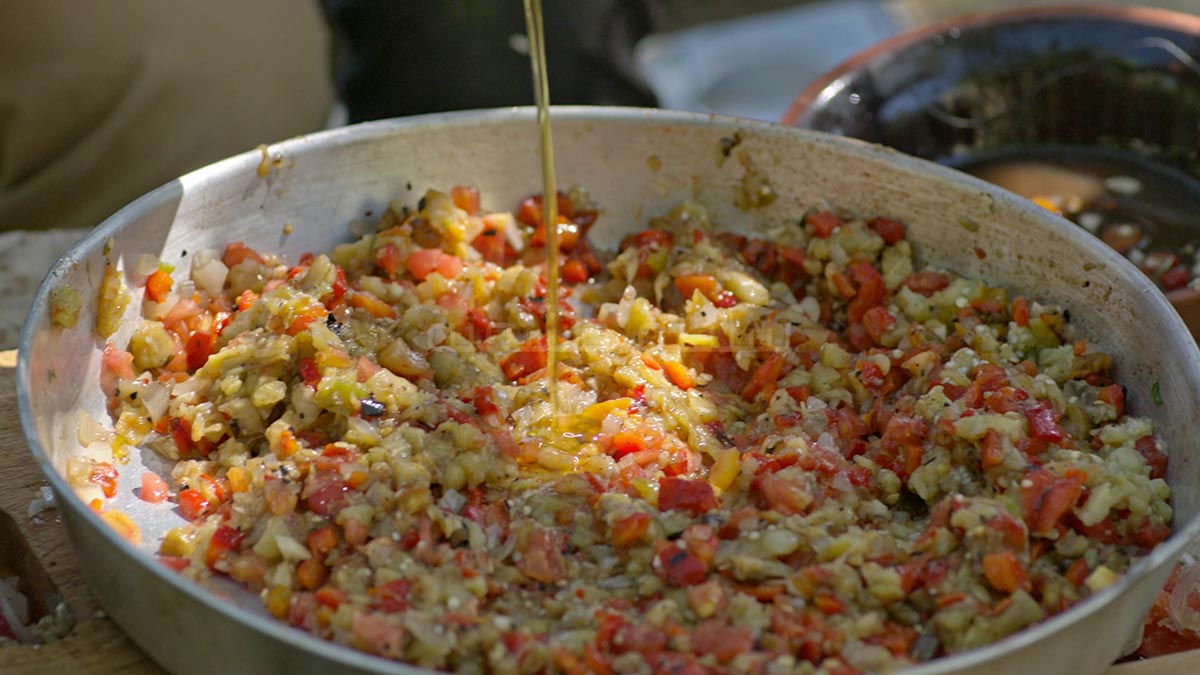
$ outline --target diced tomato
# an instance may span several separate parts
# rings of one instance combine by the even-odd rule
[[[704,582],[708,577],[708,567],[695,555],[669,542],[664,544],[656,557],[658,564],[653,566],[656,573],[672,586],[685,587],[696,585]]]
[[[773,392],[777,383],[782,375],[786,364],[784,357],[779,352],[772,352],[763,364],[754,373],[750,380],[740,392],[741,398],[751,403],[761,392],[768,391]]]
[[[1023,297],[1016,297],[1012,303],[1012,313],[1013,321],[1020,327],[1027,327],[1030,319],[1030,305],[1028,300]]]
[[[1098,400],[1113,406],[1116,410],[1116,415],[1117,419],[1124,417],[1125,411],[1125,393],[1124,388],[1120,385],[1114,384],[1101,388],[1097,393]]]
[[[265,263],[265,259],[254,249],[247,246],[241,241],[229,243],[222,254],[222,261],[226,266],[231,268],[247,259],[252,260],[261,264]]]
[[[1182,568],[1177,566],[1154,602],[1145,621],[1142,642],[1136,653],[1139,657],[1148,658],[1200,648],[1200,631],[1179,627],[1172,618],[1169,606],[1172,595],[1177,593],[1177,587]],[[1192,611],[1200,611],[1200,588],[1192,587],[1184,597],[1186,607]]]
[[[346,494],[349,488],[339,477],[330,477],[309,492],[306,498],[306,502],[311,510],[318,515],[331,516],[337,513],[345,504],[347,499]]]
[[[197,331],[188,338],[185,349],[188,369],[194,371],[202,368],[211,354],[215,341],[215,335],[209,332]]]
[[[344,298],[349,289],[344,268],[339,265],[335,265],[335,278],[331,285],[331,289],[330,293],[324,295],[319,299],[327,308],[331,308]]]
[[[1078,558],[1069,567],[1064,575],[1067,581],[1076,586],[1082,585],[1086,580],[1090,572],[1085,558]]]
[[[990,585],[999,592],[1006,593],[1012,593],[1019,589],[1029,590],[1031,587],[1026,569],[1015,553],[1009,550],[999,552],[987,553],[982,557],[982,565],[984,574]]]
[[[217,527],[210,540],[205,556],[206,563],[209,568],[213,568],[217,562],[227,557],[230,553],[238,551],[241,544],[246,537],[246,533],[227,525],[223,524]]]
[[[178,496],[179,508],[182,516],[189,521],[193,521],[211,512],[211,503],[205,499],[203,495],[198,489],[188,488],[179,492]]]
[[[1052,532],[1057,524],[1074,506],[1083,490],[1086,474],[1077,470],[1068,470],[1064,476],[1058,477],[1045,469],[1034,469],[1026,472],[1021,484],[1024,517],[1032,533],[1046,534]]]
[[[480,253],[484,260],[495,264],[502,265],[507,261],[512,250],[503,230],[494,224],[490,224],[485,218],[485,229],[470,243]]]
[[[1085,526],[1077,521],[1075,523],[1075,529],[1090,538],[1105,544],[1117,544],[1121,542],[1121,538],[1111,518],[1107,517],[1099,522],[1090,526]]]
[[[834,288],[840,296],[846,299],[853,298],[858,291],[848,276],[840,272],[836,272],[831,275],[831,280]]]
[[[95,464],[89,474],[88,480],[100,487],[103,493],[106,498],[111,498],[115,496],[117,488],[118,473],[115,467],[111,463],[105,462],[100,462]]]
[[[560,273],[563,281],[567,283],[582,283],[586,281],[590,278],[590,272],[584,263],[577,259],[572,259],[565,262],[562,266]]]
[[[712,299],[713,305],[718,308],[731,308],[738,304],[737,296],[730,291],[726,290],[722,290],[717,293],[716,297]]]
[[[904,286],[913,291],[927,297],[940,290],[946,288],[949,284],[949,278],[944,274],[932,271],[926,270],[914,274],[910,276],[903,281]]]
[[[519,222],[531,226],[543,225],[543,195],[538,194],[525,198],[519,206],[516,213],[516,218]],[[557,211],[560,216],[567,218],[571,218],[575,215],[573,203],[568,195],[560,191],[556,195],[556,201]]]
[[[840,599],[833,595],[828,593],[817,593],[813,599],[814,605],[823,613],[828,615],[844,613],[846,609],[845,604]]]
[[[301,358],[298,364],[299,373],[303,382],[309,387],[315,389],[321,378],[321,375],[313,358]]]
[[[650,249],[669,248],[673,246],[674,240],[674,235],[670,232],[663,230],[650,229],[629,235],[622,239],[619,250],[623,251],[631,247],[642,249]]]
[[[1132,531],[1130,535],[1130,540],[1136,545],[1146,549],[1152,548],[1168,538],[1172,532],[1171,528],[1165,524],[1155,523],[1147,518],[1140,526]]]
[[[727,662],[739,655],[749,652],[754,648],[755,639],[751,630],[744,626],[731,626],[719,619],[712,619],[699,624],[693,631],[691,637],[691,643],[695,652],[700,655],[712,654],[721,662]]]
[[[645,654],[654,654],[662,651],[667,646],[668,636],[661,628],[649,623],[641,623],[637,624],[625,623],[619,627],[612,642],[614,652],[619,653],[635,652]]]
[[[401,268],[404,262],[401,258],[400,252],[397,246],[393,243],[389,242],[376,251],[375,258],[376,265],[386,273],[388,277],[394,279]]]
[[[342,590],[332,586],[327,585],[318,589],[315,593],[315,599],[319,605],[335,609],[346,600],[346,595]]]
[[[690,512],[694,516],[698,516],[711,510],[719,505],[712,487],[707,481],[682,479],[668,476],[661,479],[659,484],[658,507],[660,511],[666,511],[678,509]]]
[[[122,379],[130,380],[136,377],[133,368],[133,354],[116,346],[110,342],[105,345],[102,355],[101,366],[101,384],[103,391],[110,395],[115,394],[118,386],[118,381]]]
[[[237,298],[236,306],[239,311],[244,311],[250,308],[259,298],[258,294],[249,289],[245,289]]]
[[[815,236],[819,238],[828,238],[842,225],[844,221],[834,214],[828,211],[817,211],[809,214],[806,218],[806,224],[811,227]]]
[[[529,339],[517,350],[501,359],[499,364],[506,377],[513,381],[518,381],[545,368],[548,362],[547,345],[545,337]]]
[[[980,459],[981,467],[985,470],[992,468],[1001,464],[1003,460],[1003,439],[999,433],[994,429],[989,429],[983,437],[980,447]]]
[[[478,188],[470,186],[456,185],[451,190],[450,194],[452,201],[456,207],[466,211],[468,215],[473,215],[479,212],[481,200]]]
[[[361,520],[352,517],[347,519],[342,527],[342,532],[343,538],[347,544],[353,547],[359,547],[365,545],[369,538],[369,526]]]
[[[171,417],[168,425],[168,429],[175,444],[178,453],[180,457],[188,457],[192,455],[194,451],[198,451],[202,449],[199,444],[192,442],[191,431],[191,423],[185,418],[175,417]]]
[[[410,606],[409,597],[412,587],[412,582],[407,579],[393,579],[380,586],[369,589],[369,593],[374,600],[374,608],[387,613],[395,613],[407,610]]]
[[[902,478],[906,478],[919,466],[923,451],[923,443],[929,432],[929,426],[923,418],[897,413],[889,417],[884,429],[881,446],[885,456],[899,460],[894,469]]]
[[[641,541],[645,536],[653,519],[648,513],[636,512],[612,524],[611,544],[617,548],[627,548]]]
[[[685,299],[691,299],[697,290],[711,301],[716,297],[720,289],[720,285],[714,276],[705,274],[682,274],[675,277],[674,284]]]
[[[1064,431],[1058,423],[1062,415],[1055,410],[1049,401],[1038,401],[1025,409],[1025,414],[1030,426],[1030,434],[1032,438],[1052,443],[1059,443],[1065,439]]]
[[[865,311],[862,317],[862,323],[868,334],[876,344],[882,344],[882,340],[885,334],[895,326],[897,318],[881,306],[875,306],[870,308]]]
[[[813,501],[813,497],[808,493],[804,487],[774,474],[767,473],[757,477],[754,482],[755,489],[761,494],[770,508],[786,515],[805,513]]]
[[[147,470],[142,476],[140,498],[149,503],[160,503],[166,500],[169,496],[169,489],[168,485],[161,477]]]
[[[529,533],[517,567],[524,574],[534,580],[543,583],[554,583],[566,577],[567,569],[561,553],[564,542],[560,533],[538,528]]]
[[[404,629],[403,625],[383,614],[363,612],[354,612],[351,622],[351,634],[356,642],[361,645],[363,649],[370,653],[393,659],[399,658],[403,654],[404,642]]]
[[[558,234],[560,251],[571,252],[578,246],[581,236],[581,228],[562,213],[558,215]],[[547,233],[544,225],[538,225],[530,239],[530,245],[540,248],[544,247],[547,239]]]
[[[1135,449],[1141,454],[1150,470],[1150,478],[1166,478],[1167,467],[1168,463],[1168,457],[1158,449],[1158,444],[1156,438],[1151,435],[1140,437],[1135,443]]]
[[[422,249],[418,248],[410,252],[407,262],[407,268],[416,279],[423,280],[431,274],[435,272],[448,279],[456,278],[462,271],[463,267],[462,261],[455,256],[449,255],[438,249]]]
[[[173,286],[173,280],[169,273],[164,269],[160,268],[149,275],[145,283],[145,294],[148,299],[155,302],[161,302],[167,297]]]
[[[870,219],[867,223],[868,227],[881,237],[889,245],[893,245],[905,238],[905,225],[897,221],[883,217],[877,217]]]
[[[306,538],[306,543],[310,551],[315,556],[320,557],[337,547],[337,537],[335,528],[331,525],[327,524],[311,532]]]
[[[612,449],[611,454],[617,459],[646,449],[646,441],[645,436],[640,433],[629,431],[620,431],[612,435],[610,443]]]
[[[867,311],[872,308],[881,305],[886,295],[886,289],[882,277],[877,269],[870,264],[863,262],[855,262],[850,264],[849,269],[850,275],[857,289],[847,308],[847,318],[853,323],[862,322]],[[881,324],[886,324],[887,320],[883,317],[878,317]],[[895,320],[891,318],[893,325]]]
[[[311,591],[315,591],[324,585],[329,575],[329,570],[322,561],[315,557],[305,559],[298,564],[296,570],[296,578],[302,588]]]
[[[494,335],[498,332],[495,322],[491,319],[486,310],[482,308],[475,307],[468,310],[466,327],[472,332],[466,334],[466,337],[480,341],[485,340]]]

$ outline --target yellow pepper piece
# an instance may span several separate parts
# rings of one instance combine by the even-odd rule
[[[139,526],[126,514],[118,510],[107,510],[100,513],[100,517],[122,537],[135,547],[141,543],[141,531]]]
[[[713,335],[682,333],[679,337],[679,342],[684,345],[695,346],[713,347],[719,344],[718,338]]]
[[[638,478],[632,480],[631,484],[638,492],[640,497],[645,501],[656,506],[658,502],[657,489],[644,479]]]
[[[633,403],[632,399],[627,397],[623,397],[597,403],[590,406],[581,413],[581,417],[586,420],[599,423],[613,411],[628,409]]]
[[[287,617],[290,607],[290,603],[292,592],[290,588],[285,586],[272,586],[267,594],[266,603],[268,611],[274,616],[281,619]]]
[[[231,490],[236,493],[245,492],[249,487],[250,477],[247,471],[241,467],[235,466],[228,469],[226,476]]]
[[[722,491],[729,489],[737,478],[740,471],[740,452],[736,449],[731,448],[723,451],[719,454],[710,470],[709,481],[712,486]]]
[[[187,531],[185,528],[174,528],[167,533],[160,546],[159,553],[166,556],[183,557],[190,557],[195,548],[195,533]]]

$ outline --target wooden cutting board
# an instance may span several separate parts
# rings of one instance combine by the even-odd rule
[[[29,506],[46,482],[28,453],[16,408],[14,379],[15,351],[0,352],[0,510],[11,516],[32,552],[64,598],[74,617],[75,627],[65,638],[47,645],[33,646],[7,644],[0,647],[0,673],[7,675],[60,675],[64,673],[118,675],[164,675],[164,671],[143,654],[103,612],[80,574],[80,563],[68,543],[65,529],[52,510],[33,518],[28,515]],[[1193,675],[1200,672],[1200,651],[1115,666],[1104,675]],[[10,551],[23,544],[0,538],[0,551]]]

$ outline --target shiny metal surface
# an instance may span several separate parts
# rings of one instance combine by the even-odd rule
[[[1082,330],[1116,356],[1133,412],[1154,418],[1170,447],[1176,534],[1111,587],[1064,614],[989,647],[915,667],[910,673],[1098,673],[1117,656],[1188,541],[1200,531],[1200,457],[1194,439],[1200,438],[1200,362],[1194,342],[1166,301],[1136,269],[1092,237],[1054,216],[984,182],[878,147],[808,131],[703,115],[629,109],[563,108],[554,112],[560,182],[586,185],[604,210],[595,230],[597,245],[613,245],[621,235],[683,198],[702,201],[725,226],[791,221],[808,206],[828,204],[864,213],[883,213],[910,223],[910,237],[925,260],[1069,307]],[[132,495],[144,466],[156,466],[157,458],[145,451],[122,467],[117,504],[142,526],[145,542],[136,549],[117,537],[68,487],[63,475],[68,456],[80,452],[75,426],[81,408],[103,419],[104,405],[98,379],[101,343],[92,332],[105,243],[126,265],[146,251],[186,262],[185,253],[235,240],[291,255],[327,248],[350,237],[349,223],[378,211],[391,199],[414,204],[426,188],[468,183],[479,186],[486,208],[509,208],[538,188],[536,129],[531,108],[438,115],[366,124],[286,141],[269,148],[277,163],[266,178],[258,177],[259,152],[245,153],[185,176],[136,201],[101,225],[57,263],[41,287],[22,337],[17,375],[21,418],[34,456],[58,495],[61,512],[93,587],[113,618],[158,662],[174,673],[411,673],[417,670],[311,638],[266,616],[257,599],[228,585],[207,589],[180,578],[151,557],[164,531],[182,522],[170,504],[148,505]],[[767,173],[780,198],[762,211],[741,213],[732,200],[745,170],[737,159],[720,160],[720,142],[736,136],[753,161]],[[67,283],[85,298],[83,314],[74,330],[54,329],[48,319],[48,291]],[[1164,404],[1151,402],[1151,386],[1159,381]]]

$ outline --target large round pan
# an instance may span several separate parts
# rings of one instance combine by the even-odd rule
[[[911,224],[910,237],[925,260],[1066,306],[1085,332],[1115,355],[1133,412],[1154,418],[1171,451],[1169,481],[1174,491],[1175,534],[1112,586],[1063,614],[994,645],[917,667],[911,673],[1097,673],[1120,654],[1185,545],[1200,531],[1200,457],[1194,440],[1200,438],[1200,363],[1195,344],[1162,295],[1133,267],[1094,238],[1047,212],[981,181],[879,147],[798,129],[690,114],[622,109],[564,108],[554,111],[560,184],[585,184],[604,209],[595,234],[602,245],[682,199],[700,199],[725,226],[794,220],[810,205],[827,204],[864,213],[884,213]],[[126,265],[147,251],[176,262],[187,252],[236,240],[289,254],[326,249],[350,237],[348,224],[382,208],[391,199],[412,204],[429,186],[475,183],[490,208],[512,208],[521,196],[540,190],[534,111],[518,109],[429,116],[361,125],[286,141],[271,147],[267,163],[259,152],[243,154],[182,177],[135,202],[98,227],[56,264],[39,291],[21,341],[18,369],[19,406],[32,453],[59,497],[60,509],[85,573],[109,613],[149,655],[174,673],[413,673],[414,669],[323,642],[268,618],[257,599],[233,587],[201,588],[156,562],[153,555],[164,532],[182,521],[172,510],[143,504],[132,495],[143,470],[159,461],[150,452],[135,453],[123,469],[116,504],[141,525],[145,541],[135,548],[120,538],[71,491],[63,475],[68,457],[80,451],[75,427],[81,409],[103,419],[104,405],[98,377],[102,343],[92,331],[106,245]],[[733,198],[747,171],[741,156],[767,173],[779,198],[769,207],[749,213],[735,209]],[[66,284],[84,297],[83,313],[74,329],[53,328],[48,317],[50,290]],[[1156,382],[1163,404],[1152,401]]]

